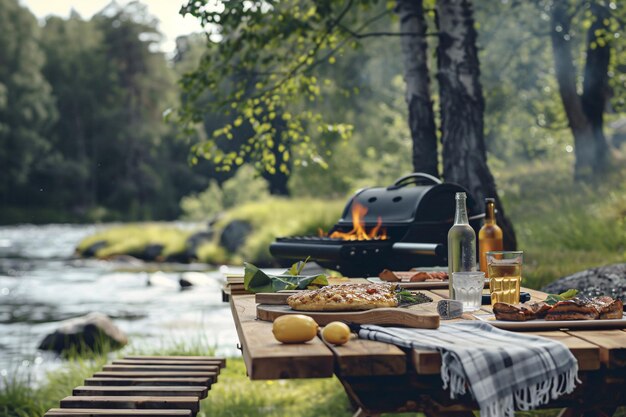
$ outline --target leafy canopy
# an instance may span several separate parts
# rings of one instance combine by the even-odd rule
[[[184,76],[180,82],[187,96],[177,116],[189,136],[193,136],[205,113],[218,111],[232,116],[227,122],[194,147],[195,155],[209,159],[226,171],[253,160],[258,171],[289,173],[291,164],[304,166],[308,160],[321,166],[326,166],[325,151],[339,139],[346,139],[351,135],[352,125],[338,121],[313,109],[333,92],[343,89],[345,94],[350,94],[347,88],[336,85],[333,78],[325,76],[317,67],[334,65],[336,58],[346,47],[355,47],[360,30],[389,13],[390,9],[385,6],[382,12],[364,19],[355,10],[368,14],[372,10],[379,12],[374,2],[358,2],[329,0],[317,1],[300,1],[294,0],[253,2],[247,1],[211,2],[190,0],[181,10],[182,15],[190,14],[198,18],[207,30],[207,51],[197,68]],[[230,141],[242,135],[247,137],[236,149],[220,146],[220,140]],[[363,23],[354,30],[348,28],[358,21]],[[211,94],[211,100],[206,100],[207,94]]]

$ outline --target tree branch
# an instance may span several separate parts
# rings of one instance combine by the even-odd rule
[[[360,39],[370,37],[397,36],[411,36],[422,37],[421,34],[414,32],[377,32],[359,33],[341,24],[337,26],[342,30],[346,32],[351,36],[355,38]],[[425,37],[435,37],[439,35],[438,33],[430,33],[423,35]]]

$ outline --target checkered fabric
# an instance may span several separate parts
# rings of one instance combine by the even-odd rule
[[[389,343],[406,348],[437,350],[442,354],[441,376],[445,390],[449,388],[451,399],[469,392],[477,402],[483,417],[514,417],[514,409],[530,410],[563,394],[572,392],[578,379],[578,364],[569,349],[560,342],[536,336],[500,330],[487,323],[468,321],[441,325],[439,329],[419,329],[362,325],[358,330],[359,337]]]

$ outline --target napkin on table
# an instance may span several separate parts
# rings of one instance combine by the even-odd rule
[[[467,389],[479,405],[482,417],[514,417],[514,409],[529,410],[573,391],[578,378],[578,364],[569,349],[561,343],[547,338],[497,329],[488,323],[467,321],[440,325],[439,329],[420,329],[363,325],[358,328],[359,337],[393,344],[401,347],[436,350],[442,354],[441,375],[445,389],[449,387],[451,399],[464,394]]]

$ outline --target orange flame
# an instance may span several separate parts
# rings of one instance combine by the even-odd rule
[[[335,231],[328,236],[328,237],[346,240],[373,240],[371,239],[383,240],[387,239],[386,229],[381,228],[382,222],[380,215],[377,220],[377,225],[367,232],[364,222],[364,218],[368,210],[367,208],[355,202],[353,205],[352,211],[353,227],[351,231],[345,232]],[[325,236],[326,234],[320,229],[320,236]]]

